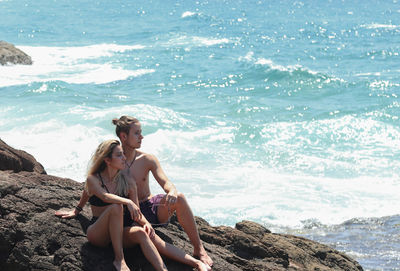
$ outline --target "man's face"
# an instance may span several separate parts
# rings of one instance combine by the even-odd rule
[[[137,122],[130,125],[129,135],[128,133],[126,142],[129,147],[134,148],[140,148],[142,139],[143,139],[141,127],[140,122]]]

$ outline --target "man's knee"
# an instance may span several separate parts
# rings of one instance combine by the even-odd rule
[[[187,201],[183,193],[179,192],[177,194],[177,203],[178,205],[183,204],[187,204]]]

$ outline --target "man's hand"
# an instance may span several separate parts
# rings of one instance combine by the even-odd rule
[[[171,189],[166,195],[166,205],[175,205],[173,204],[177,203],[177,199],[178,193],[176,189]]]

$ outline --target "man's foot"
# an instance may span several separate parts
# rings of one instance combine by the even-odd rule
[[[113,264],[117,271],[130,271],[130,270],[126,263],[124,259],[120,260],[114,260]]]
[[[204,250],[198,253],[194,253],[194,257],[197,258],[205,264],[209,266],[210,267],[212,267],[213,263],[212,259],[210,258],[204,249],[202,249]]]

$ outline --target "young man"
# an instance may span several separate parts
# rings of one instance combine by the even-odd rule
[[[158,160],[154,155],[148,154],[138,150],[141,146],[141,142],[143,138],[140,122],[135,118],[127,116],[122,116],[118,119],[113,119],[113,124],[116,125],[116,134],[120,139],[124,153],[126,157],[126,164],[125,173],[134,178],[136,182],[139,202],[141,211],[148,221],[154,225],[167,223],[175,211],[179,222],[184,229],[194,247],[194,251],[193,255],[197,257],[206,264],[212,266],[213,262],[206,252],[200,239],[193,215],[190,207],[184,195],[177,190],[171,181],[167,177],[162,168]],[[149,171],[167,194],[151,195],[149,184]]]

